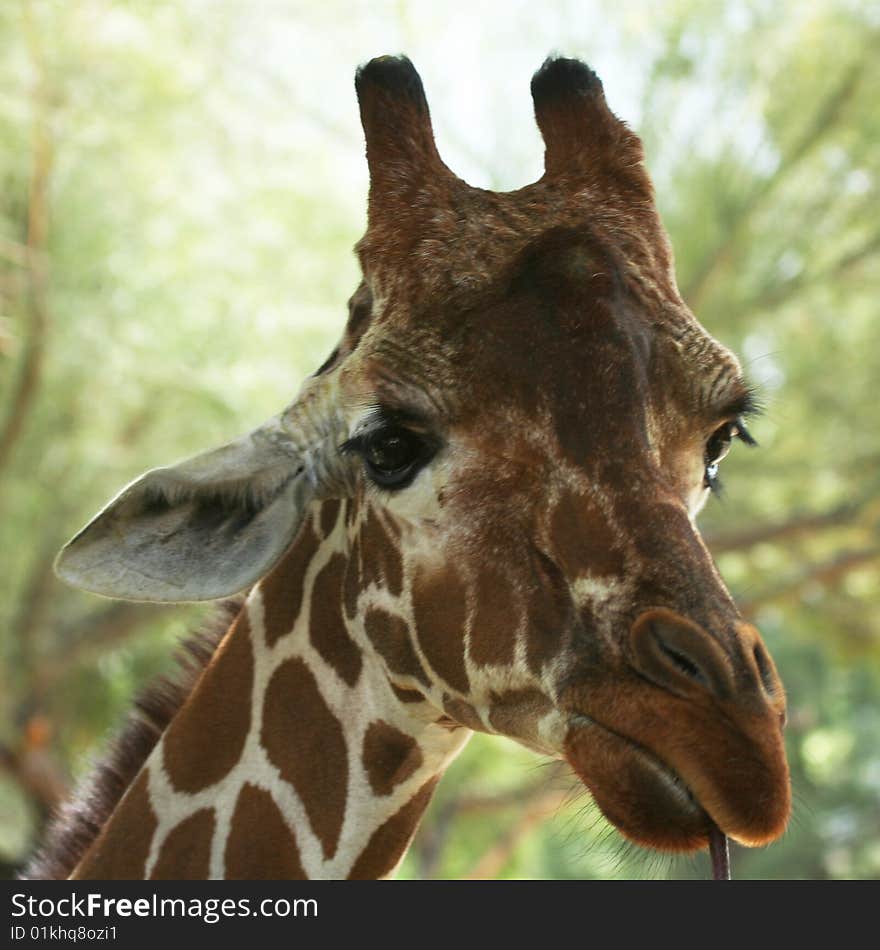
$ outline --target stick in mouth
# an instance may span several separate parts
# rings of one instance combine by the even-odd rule
[[[712,865],[713,880],[731,880],[728,839],[726,835],[712,822],[709,833],[709,847]]]

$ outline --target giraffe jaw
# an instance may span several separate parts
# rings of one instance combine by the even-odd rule
[[[691,790],[677,773],[645,748],[585,715],[579,714],[573,717],[565,745],[566,757],[604,815],[624,836],[638,844],[666,851],[689,852],[707,847],[713,822]]]
[[[763,813],[757,805],[745,815],[713,788],[708,794],[709,783],[705,774],[683,775],[643,745],[583,714],[576,714],[570,718],[570,727],[565,743],[566,758],[581,780],[590,791],[603,814],[625,836],[639,845],[670,852],[688,852],[709,848],[714,829],[747,846],[765,845],[783,833],[788,816],[788,798],[783,809],[768,807]],[[693,789],[698,784],[704,790],[701,795]]]

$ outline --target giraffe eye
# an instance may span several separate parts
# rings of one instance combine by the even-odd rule
[[[720,486],[718,476],[719,464],[728,453],[730,449],[732,440],[738,433],[737,422],[728,422],[718,428],[707,441],[704,452],[704,487],[717,491]]]
[[[407,486],[419,471],[427,462],[432,454],[427,445],[419,436],[401,427],[383,427],[364,438],[359,448],[367,475],[380,487],[392,489],[399,489]]]

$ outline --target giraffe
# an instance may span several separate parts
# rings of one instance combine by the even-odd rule
[[[212,600],[242,593],[220,638],[194,646],[187,680],[159,699],[146,699],[95,784],[63,813],[30,876],[94,878],[385,878],[395,875],[440,777],[474,731],[506,736],[544,755],[567,760],[610,823],[639,845],[677,853],[705,848],[715,832],[755,847],[782,835],[790,813],[789,778],[783,742],[786,695],[758,631],[740,616],[698,532],[694,518],[717,484],[719,463],[735,441],[754,443],[743,421],[757,406],[736,357],[702,327],[678,294],[669,241],[658,216],[639,138],[608,108],[599,78],[581,61],[551,56],[531,79],[535,115],[545,143],[545,171],[537,182],[505,194],[471,187],[448,170],[437,152],[422,82],[408,58],[384,56],[359,68],[355,80],[370,175],[367,231],[357,246],[362,273],[340,344],[281,414],[234,442],[170,467],[153,469],[124,489],[60,553],[56,571],[72,585],[110,597],[166,602]]]

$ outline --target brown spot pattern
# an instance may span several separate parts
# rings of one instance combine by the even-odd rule
[[[345,812],[348,769],[346,744],[341,726],[325,702],[312,673],[300,658],[290,658],[276,670],[267,687],[263,713],[261,741],[269,759],[285,781],[292,785],[303,804],[314,832],[321,842],[325,858],[331,858],[336,852]]]
[[[581,574],[621,576],[625,568],[624,553],[612,527],[599,507],[586,496],[567,492],[562,497],[553,513],[551,521],[551,535],[556,559],[568,577],[574,578]]]
[[[369,724],[364,736],[362,755],[363,764],[373,791],[378,795],[389,795],[397,785],[402,783],[417,771],[423,761],[421,750],[413,738],[385,721],[377,720]]]
[[[155,880],[205,880],[209,878],[211,845],[215,829],[215,817],[213,809],[207,808],[199,810],[176,826],[167,836],[161,847],[158,859],[149,878]]]
[[[514,659],[516,640],[515,636],[520,614],[513,589],[508,581],[496,570],[484,565],[480,571],[477,583],[477,605],[470,633],[469,648],[472,661],[481,665],[511,665]]]
[[[267,646],[271,646],[281,638],[291,632],[302,607],[304,578],[306,571],[320,544],[320,540],[313,527],[311,518],[307,518],[295,543],[274,569],[261,583],[265,616],[265,637]]]
[[[392,596],[397,597],[403,592],[403,565],[398,543],[390,539],[374,509],[370,508],[361,532],[361,540],[363,553],[362,576],[362,588],[367,588],[371,583],[385,587]]]
[[[308,878],[301,864],[299,849],[295,837],[268,791],[246,782],[239,793],[225,850],[225,878],[236,880],[302,880]]]
[[[525,613],[526,621],[526,658],[528,666],[534,672],[540,675],[543,665],[557,655],[568,641],[574,618],[574,610],[568,583],[556,565],[539,551],[533,554],[533,572],[534,586],[529,595]]]
[[[182,792],[195,793],[221,780],[238,763],[250,725],[253,673],[253,658],[248,613],[243,610],[225,638],[190,696],[165,733],[162,752],[165,769],[174,788]]]
[[[113,822],[106,824],[90,849],[71,877],[80,880],[143,880],[145,876],[145,867],[152,841],[158,822],[150,803],[148,791],[148,774],[145,769],[136,780],[119,806]],[[112,826],[112,842],[109,831]]]
[[[403,619],[380,608],[372,607],[366,613],[364,621],[365,632],[373,646],[384,661],[392,674],[412,676],[428,687],[431,683],[414,650],[407,625]]]
[[[399,548],[399,540],[391,538],[376,513],[370,508],[359,532],[352,544],[349,559],[345,569],[343,596],[346,614],[353,619],[357,614],[358,595],[372,584],[385,589],[396,598],[403,591],[403,563]],[[349,510],[355,506],[349,503]]]
[[[349,635],[343,615],[342,594],[346,560],[342,554],[336,553],[320,571],[315,579],[312,591],[310,619],[310,641],[324,659],[349,686],[354,686],[360,674],[363,662],[360,651]]]
[[[462,693],[467,693],[470,685],[465,666],[464,631],[466,616],[466,590],[455,569],[449,565],[445,565],[430,572],[420,569],[414,576],[412,594],[414,615],[418,639],[425,657],[434,671],[452,687]]]
[[[435,777],[430,780],[402,807],[373,833],[367,845],[353,866],[348,876],[350,880],[372,880],[383,877],[393,870],[403,855],[428,804],[439,777]]]

